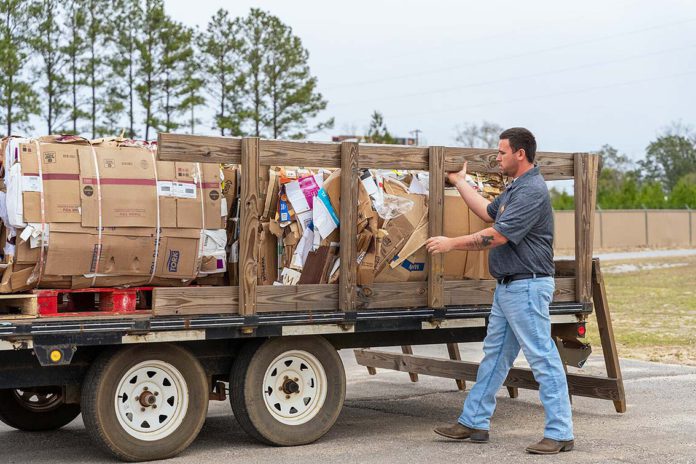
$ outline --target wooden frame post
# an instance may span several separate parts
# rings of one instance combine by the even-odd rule
[[[444,178],[445,174],[444,167],[444,147],[429,147],[429,184],[428,227],[429,237],[439,236],[443,234],[444,188]],[[445,306],[444,297],[444,260],[442,254],[428,254],[428,306],[432,308],[442,308]]]
[[[239,311],[241,315],[256,315],[256,306],[257,300],[256,295],[257,279],[259,211],[258,203],[259,157],[259,138],[250,137],[242,139],[241,174],[241,198],[239,246],[239,272],[240,276],[239,295]]]
[[[356,311],[357,303],[356,293],[357,275],[357,242],[355,238],[357,224],[359,183],[359,148],[357,142],[341,142],[341,174],[340,207],[340,247],[339,254],[340,258],[339,289],[339,310],[346,312]]]
[[[595,312],[606,369],[608,377],[615,379],[618,399],[613,400],[616,412],[621,413],[626,412],[626,400],[624,387],[614,335],[612,322],[609,309],[603,277],[601,271],[599,258],[592,260],[592,284]]]
[[[599,156],[583,153],[575,155],[574,184],[575,216],[575,254],[576,276],[576,301],[582,303],[590,303],[592,299],[592,259],[594,232],[594,222],[596,198],[598,166]]]

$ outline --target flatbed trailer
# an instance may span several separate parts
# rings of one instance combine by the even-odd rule
[[[478,149],[293,142],[260,139],[159,134],[159,158],[165,160],[240,164],[242,173],[240,227],[239,286],[143,287],[124,289],[39,290],[29,294],[3,296],[0,302],[22,308],[22,315],[0,315],[0,420],[20,430],[51,430],[63,426],[82,413],[87,431],[96,444],[122,460],[135,461],[169,458],[186,449],[197,436],[205,420],[209,400],[230,400],[237,421],[247,433],[264,443],[285,446],[311,443],[325,434],[339,417],[345,394],[346,378],[337,349],[355,348],[362,364],[464,379],[475,377],[475,365],[459,362],[455,343],[483,341],[496,282],[492,280],[444,281],[442,255],[429,256],[427,282],[376,283],[369,287],[356,287],[356,230],[359,168],[386,168],[430,171],[429,235],[442,235],[444,172],[460,168],[465,159],[471,171],[496,172],[495,151]],[[256,281],[258,231],[262,194],[258,183],[267,167],[285,165],[342,168],[339,284],[261,286]],[[569,342],[568,353],[577,348],[594,305],[600,328],[608,377],[569,376],[570,393],[612,400],[618,412],[625,411],[625,399],[598,262],[591,260],[598,157],[588,154],[538,153],[537,162],[546,179],[575,179],[576,208],[576,255],[573,261],[557,262],[556,291],[550,309],[553,335],[560,343]],[[389,359],[365,348],[432,344],[449,343],[453,364],[428,366],[411,354]],[[518,373],[507,385],[513,396],[517,388],[536,388],[529,374]]]

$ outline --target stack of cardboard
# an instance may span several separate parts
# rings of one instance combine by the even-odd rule
[[[3,222],[4,266],[0,292],[15,292],[36,287],[79,288],[94,286],[185,285],[202,276],[223,274],[227,269],[225,219],[228,213],[226,199],[221,193],[221,171],[219,165],[156,161],[153,146],[116,139],[91,141],[69,136],[35,139],[5,138],[2,148],[3,187],[0,192],[0,216]]]
[[[341,172],[292,168],[270,168],[260,228],[258,285],[285,285],[333,283],[338,281],[340,264],[338,256]],[[376,282],[424,281],[427,277],[427,256],[424,244],[428,237],[428,174],[420,172],[376,171],[363,170],[360,177],[357,225],[357,285],[370,285]],[[489,226],[470,212],[456,190],[446,188],[444,233],[450,237],[473,233]],[[445,255],[445,276],[449,279],[481,279],[492,278],[488,272],[487,252],[457,252]],[[474,174],[467,179],[480,193],[491,200],[504,188],[502,176]]]

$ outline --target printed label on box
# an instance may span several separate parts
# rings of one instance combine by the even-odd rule
[[[196,185],[188,183],[172,182],[172,188],[173,196],[179,198],[196,199]]]
[[[42,182],[40,176],[31,176],[23,175],[21,183],[23,192],[42,192]]]
[[[172,182],[170,181],[158,181],[157,183],[157,187],[158,195],[160,196],[169,197],[173,197],[174,195],[172,189]]]
[[[167,261],[167,268],[169,272],[174,273],[178,272],[178,268],[180,257],[180,251],[174,250],[170,250],[169,255]]]

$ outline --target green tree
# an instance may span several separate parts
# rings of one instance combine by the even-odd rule
[[[85,6],[85,0],[70,0],[66,3],[65,12],[65,27],[67,39],[64,49],[67,60],[67,84],[69,88],[69,118],[71,125],[70,131],[75,134],[79,133],[79,120],[88,117],[88,112],[83,109],[83,103],[81,95],[81,91],[85,83],[82,71],[82,58],[87,48],[87,41],[85,35],[87,16]]]
[[[504,130],[502,126],[487,121],[483,121],[480,126],[476,124],[467,124],[456,129],[455,141],[461,145],[466,147],[477,148],[496,148],[497,150],[500,135]]]
[[[553,210],[574,210],[574,196],[564,191],[556,189],[557,188],[553,187],[549,191],[552,203]]]
[[[673,208],[696,208],[696,172],[691,173],[686,175],[679,179],[670,194],[669,201],[669,205]]]
[[[182,112],[188,114],[188,128],[191,134],[195,134],[196,125],[200,124],[201,120],[196,115],[195,110],[206,103],[204,92],[206,82],[203,76],[203,66],[200,59],[200,52],[194,49],[193,53],[189,54],[183,61],[183,76],[181,88],[178,95],[181,99],[179,106]],[[197,44],[200,34],[192,32],[193,37],[197,37],[190,43]]]
[[[29,40],[32,49],[42,60],[39,70],[41,78],[41,90],[43,106],[43,116],[46,122],[48,134],[52,134],[60,130],[63,122],[61,118],[69,108],[65,95],[68,89],[68,83],[64,72],[67,59],[62,45],[64,38],[63,25],[59,22],[59,18],[63,12],[62,7],[63,2],[59,0],[34,0],[29,7],[30,16],[35,18],[36,33],[30,35]]]
[[[267,103],[263,95],[263,60],[265,52],[265,32],[268,27],[268,15],[260,9],[252,8],[249,15],[240,20],[240,33],[244,56],[243,61],[246,67],[245,78],[245,96],[248,101],[248,109],[245,114],[252,122],[251,134],[260,137],[264,122],[263,116],[267,111]]]
[[[379,111],[375,110],[371,116],[371,120],[364,140],[369,143],[388,144],[394,144],[395,140],[387,128],[383,116]]]
[[[660,181],[669,192],[676,184],[679,179],[685,175],[696,171],[696,133],[681,124],[674,124],[655,140],[649,144],[646,150],[646,158],[641,164],[647,179]]]
[[[143,33],[143,13],[140,0],[116,0],[113,5],[114,15],[118,20],[110,36],[112,46],[114,51],[109,60],[109,66],[111,70],[108,80],[110,84],[109,96],[114,96],[120,101],[127,118],[126,135],[130,138],[136,138],[135,124],[136,120],[135,110],[136,98],[136,78],[138,74],[138,51],[137,44]]]
[[[0,4],[0,109],[0,122],[6,129],[6,135],[12,135],[14,130],[30,129],[29,122],[30,115],[38,113],[38,99],[30,81],[26,76],[28,69],[28,38],[32,31],[26,27],[28,20],[28,3],[22,0],[3,0]]]
[[[165,24],[166,17],[162,0],[145,0],[143,26],[145,31],[142,37],[137,39],[137,47],[139,51],[138,83],[135,88],[145,115],[144,122],[145,127],[144,138],[149,141],[151,128],[158,130],[163,122],[158,118],[156,109],[161,97],[161,65],[164,46],[161,41],[162,29]]]
[[[661,183],[654,181],[644,182],[641,186],[638,197],[638,201],[641,207],[652,209],[661,209],[667,206],[665,193]]]
[[[193,38],[193,31],[189,28],[166,17],[160,30],[161,32],[160,40],[163,45],[161,59],[159,64],[161,68],[161,88],[162,96],[158,109],[162,116],[162,130],[167,131],[173,131],[179,128],[182,124],[178,118],[183,111],[180,97],[185,88],[184,66],[193,54],[192,42]]]
[[[243,42],[240,36],[241,21],[237,19],[231,19],[228,12],[223,9],[219,9],[208,23],[206,31],[199,37],[199,46],[203,59],[203,70],[208,77],[207,82],[207,89],[216,110],[214,118],[214,128],[219,130],[221,135],[243,135],[242,128],[242,122],[247,116],[242,104],[241,96],[245,85],[245,75],[242,65],[243,53],[242,48]]]
[[[107,129],[98,125],[98,121],[105,109],[107,102],[107,96],[104,91],[106,86],[106,66],[108,53],[105,53],[111,28],[117,25],[108,22],[110,11],[111,2],[106,0],[85,0],[86,16],[86,35],[87,47],[82,70],[86,87],[88,92],[90,130],[92,138],[105,134]],[[111,102],[111,112],[116,111],[120,107],[118,100]],[[116,115],[112,113],[109,119],[113,120]]]
[[[264,92],[269,98],[269,112],[265,118],[273,138],[288,136],[292,138],[303,138],[307,135],[308,119],[314,118],[327,107],[327,102],[317,90],[317,79],[311,75],[308,63],[309,53],[303,46],[300,38],[294,35],[291,28],[280,21],[277,17],[268,15],[267,20],[268,26],[264,49],[265,49],[263,71],[265,78]],[[335,119],[331,118],[318,124],[308,131],[314,132],[333,127]]]
[[[310,128],[308,120],[317,116],[319,112],[326,108],[327,103],[317,89],[317,79],[311,75],[308,63],[308,52],[303,46],[299,38],[293,35],[291,28],[283,23],[276,17],[259,9],[252,8],[249,14],[240,21],[240,32],[243,43],[245,74],[245,115],[248,119],[252,134],[256,136],[267,134],[275,138],[286,136],[296,138],[303,138],[307,133],[333,126],[333,119],[321,122]]]

